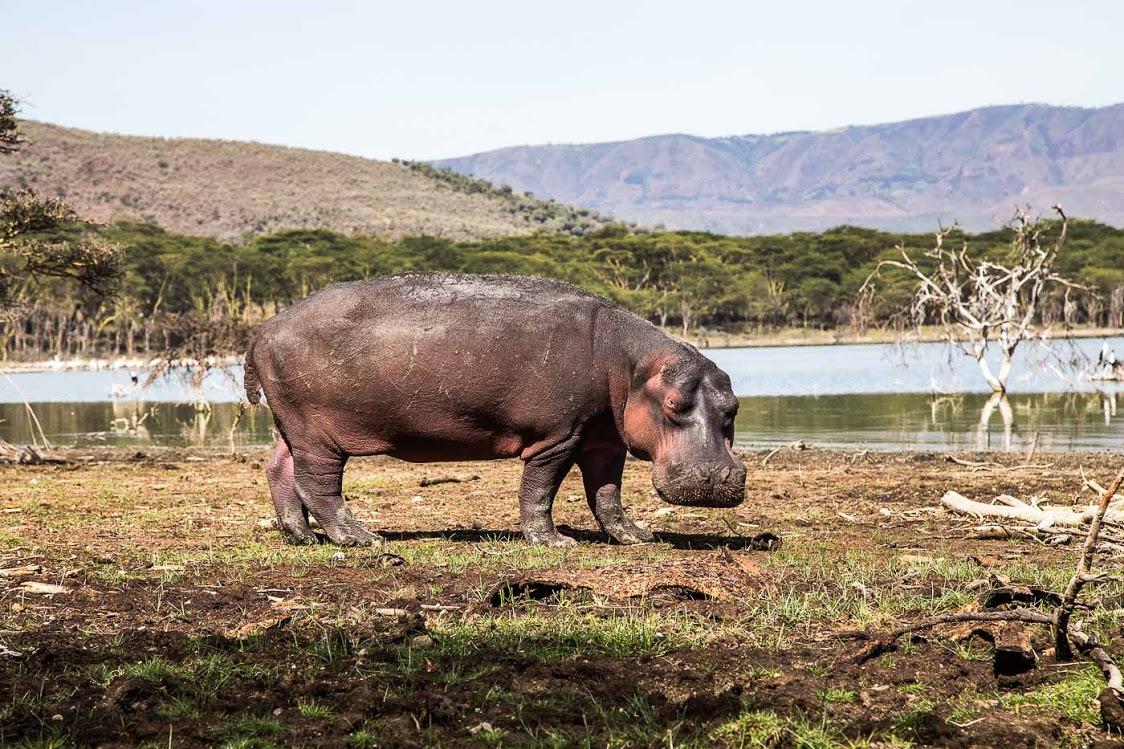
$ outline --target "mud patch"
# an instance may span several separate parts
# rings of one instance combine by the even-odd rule
[[[554,601],[562,592],[577,592],[594,595],[609,601],[647,599],[701,601],[733,601],[760,587],[762,582],[755,562],[741,554],[724,551],[716,554],[699,554],[691,560],[671,561],[649,564],[623,565],[591,569],[575,569],[559,568],[540,571],[533,576],[523,576],[499,582],[488,596],[489,605],[500,606],[515,601]]]

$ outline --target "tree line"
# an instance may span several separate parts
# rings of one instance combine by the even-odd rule
[[[91,297],[78,278],[43,276],[23,291],[20,313],[6,322],[0,344],[4,357],[26,359],[57,355],[201,355],[239,353],[254,326],[287,305],[328,284],[405,271],[435,271],[526,274],[561,279],[600,294],[652,321],[689,335],[701,328],[755,332],[788,327],[859,327],[891,323],[907,307],[916,282],[906,273],[885,272],[873,298],[859,294],[865,280],[883,259],[899,257],[902,249],[922,258],[934,235],[904,235],[846,226],[819,233],[740,237],[678,231],[645,232],[617,224],[578,236],[557,233],[469,242],[421,236],[390,240],[318,230],[291,230],[231,243],[170,233],[152,224],[123,222],[97,228],[78,223],[50,227],[32,238],[55,246],[88,242],[120,248],[120,276],[113,294]],[[1052,295],[1038,305],[1042,324],[1124,326],[1124,231],[1089,221],[1072,221],[1058,270],[1088,289],[1084,293]],[[1004,259],[1013,251],[1010,227],[983,234],[946,233],[945,243],[966,243],[977,256]]]

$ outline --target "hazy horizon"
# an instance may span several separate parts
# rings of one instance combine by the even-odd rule
[[[686,132],[655,132],[633,138],[619,139],[615,141],[564,141],[533,143],[514,143],[474,153],[483,153],[515,147],[559,147],[592,145],[602,143],[606,144],[672,136],[708,138],[767,137],[780,135],[804,133],[827,133],[844,130],[853,127],[888,125],[915,120],[953,116],[972,110],[1025,106],[1037,106],[1088,110],[1103,109],[1124,104],[1120,101],[1098,106],[1060,105],[1047,102],[1008,102],[985,105],[967,110],[940,112],[897,120],[872,123],[857,123],[810,130],[800,130],[788,129],[765,132],[732,133],[707,136]],[[346,155],[377,159],[377,157],[311,146],[272,142],[249,138],[224,138],[215,136],[165,135],[158,133],[136,133],[111,130],[95,130],[60,122],[49,121],[27,116],[27,112],[20,112],[21,119],[61,127],[96,132],[100,134],[159,138],[179,140],[223,140],[306,150],[334,152]],[[447,156],[430,157],[422,160],[435,162],[470,154],[452,154]]]
[[[10,1],[0,31],[0,83],[23,101],[23,117],[60,125],[121,134],[246,140],[383,158],[437,159],[516,145],[590,143],[676,133],[713,137],[823,130],[907,120],[988,106],[1029,103],[1096,108],[1124,101],[1124,87],[1103,71],[1124,67],[1124,53],[1113,31],[1124,25],[1124,5],[1099,1],[1075,7],[1059,2],[946,3],[937,15],[927,3],[871,2],[858,8],[823,2],[762,7],[723,2],[697,4],[690,13],[667,0],[636,6],[572,3],[563,11],[499,2],[469,7],[446,2],[403,7],[336,1],[309,8],[296,3],[198,3],[189,8],[125,2],[44,6],[24,0]]]

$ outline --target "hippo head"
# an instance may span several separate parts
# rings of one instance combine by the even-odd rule
[[[729,377],[706,358],[691,349],[674,358],[641,370],[634,379],[625,406],[622,426],[630,451],[639,458],[653,461],[652,482],[661,499],[672,504],[712,507],[733,507],[744,501],[746,469],[733,453],[734,419],[738,409],[738,400],[733,394]]]

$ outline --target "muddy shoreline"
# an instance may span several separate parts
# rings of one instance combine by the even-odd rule
[[[718,330],[697,332],[684,336],[680,330],[666,329],[667,334],[703,349],[756,348],[807,346],[893,344],[904,340],[911,344],[948,341],[940,329],[930,328],[902,333],[895,330],[871,329],[861,333],[848,329],[824,329],[785,328],[772,331],[747,332]],[[145,371],[160,361],[158,357],[146,356],[114,356],[110,357],[80,357],[22,361],[0,360],[0,372],[91,371],[130,369]],[[1082,339],[1124,336],[1124,329],[1078,327],[1049,337],[1054,340]],[[241,364],[242,355],[230,355],[218,358],[217,366],[231,366]]]

